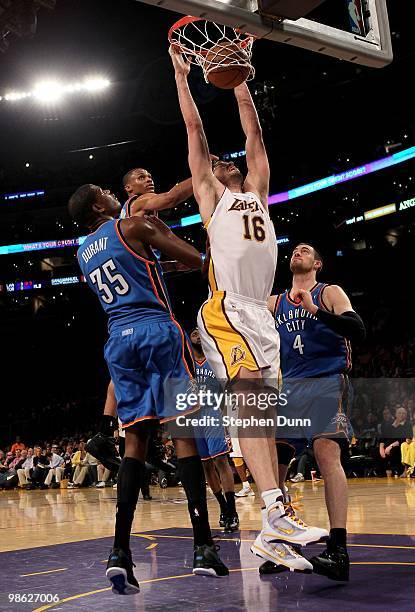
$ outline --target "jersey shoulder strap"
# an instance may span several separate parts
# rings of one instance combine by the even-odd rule
[[[126,215],[127,217],[131,217],[131,210],[132,204],[141,196],[139,195],[132,195],[127,201],[124,206]]]
[[[317,291],[317,295],[319,306],[320,307],[325,310],[329,312],[331,312],[331,311],[328,307],[324,301],[324,292],[327,287],[331,285],[327,283],[320,283],[316,286],[315,290]]]
[[[275,303],[273,311],[273,313],[272,313],[275,319],[278,309],[285,294],[284,293],[282,294],[277,294]]]

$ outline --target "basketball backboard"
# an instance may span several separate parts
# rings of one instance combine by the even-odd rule
[[[300,18],[296,20],[282,19],[277,17],[271,18],[262,14],[257,0],[138,0],[147,4],[231,26],[252,34],[257,37],[292,45],[354,63],[379,68],[384,67],[392,61],[393,55],[386,0],[336,0],[344,3],[345,9],[349,8],[351,21],[353,17],[352,11],[361,11],[365,18],[365,33],[357,33],[360,29],[352,28],[348,31],[321,22],[311,14],[309,18]]]

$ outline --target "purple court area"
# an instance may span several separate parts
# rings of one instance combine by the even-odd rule
[[[270,610],[344,611],[357,610],[392,610],[413,609],[415,598],[415,537],[395,535],[353,535],[349,537],[350,552],[352,564],[350,584],[336,583],[316,575],[304,575],[287,572],[279,575],[260,578],[257,569],[261,561],[250,553],[249,548],[255,532],[242,530],[240,537],[220,535],[221,556],[231,571],[229,578],[219,579],[192,576],[192,542],[190,528],[160,530],[132,537],[132,550],[136,565],[135,572],[141,587],[141,593],[135,596],[121,597],[112,594],[105,577],[105,560],[108,555],[112,540],[107,538],[1,553],[0,610],[55,610],[114,611],[120,607],[124,611],[162,611],[233,612],[245,610],[259,612]],[[47,604],[9,603],[8,593],[56,593],[61,601],[46,608]],[[320,545],[304,548],[307,558],[322,549]]]

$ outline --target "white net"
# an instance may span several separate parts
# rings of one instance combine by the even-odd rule
[[[248,69],[249,73],[246,80],[251,80],[255,75],[255,70],[251,63],[252,49],[254,38],[251,34],[241,32],[229,26],[222,25],[198,18],[185,17],[172,26],[169,33],[169,41],[183,53],[190,62],[199,65],[202,69],[207,83],[210,72],[216,72],[224,68],[241,67]]]

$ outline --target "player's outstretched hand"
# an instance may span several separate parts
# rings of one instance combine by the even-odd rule
[[[299,307],[301,305],[303,308],[312,314],[316,313],[318,309],[316,305],[313,302],[312,297],[310,291],[302,289],[297,289],[292,295],[294,302],[298,303]]]
[[[190,63],[180,51],[178,48],[173,45],[171,45],[169,49],[169,54],[170,54],[175,71],[176,75],[181,75],[187,77],[190,71]]]

